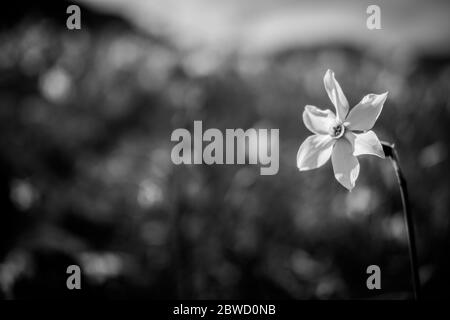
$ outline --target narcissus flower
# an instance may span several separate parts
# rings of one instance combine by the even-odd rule
[[[333,71],[328,70],[324,77],[324,85],[330,99],[336,110],[336,115],[330,110],[323,110],[311,105],[304,106],[303,118],[304,124],[314,135],[309,136],[301,145],[297,154],[297,167],[302,171],[314,169],[322,166],[331,158],[335,177],[339,183],[349,190],[353,189],[359,174],[360,168],[357,156],[365,154],[375,155],[383,158],[385,157],[381,143],[375,133],[371,130],[380,114],[389,92],[381,94],[367,94],[349,113],[349,104],[339,84],[336,80]]]

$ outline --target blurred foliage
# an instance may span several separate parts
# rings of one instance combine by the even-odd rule
[[[1,164],[0,269],[0,295],[6,298],[58,297],[171,298],[279,298],[312,299],[345,298],[405,298],[410,290],[409,262],[399,194],[389,162],[361,156],[361,173],[355,190],[349,194],[334,179],[330,163],[315,171],[299,173],[295,165],[296,151],[308,133],[299,117],[305,104],[331,108],[321,80],[326,69],[333,68],[349,100],[354,105],[367,93],[391,92],[375,130],[381,139],[396,143],[409,184],[418,237],[422,280],[426,297],[448,297],[449,271],[449,154],[450,60],[424,57],[400,65],[360,49],[337,45],[308,49],[294,49],[268,57],[244,57],[237,54],[220,60],[192,59],[192,55],[177,50],[169,41],[142,34],[123,22],[105,18],[102,24],[71,33],[55,21],[31,15],[0,31],[0,160]],[[174,166],[170,159],[170,133],[179,126],[192,130],[193,120],[203,120],[204,127],[221,129],[259,127],[280,128],[280,172],[274,176],[260,176],[256,166]],[[70,264],[79,264],[83,271],[82,291],[74,292],[65,289],[66,268]],[[383,294],[366,290],[366,267],[374,263],[381,267]]]

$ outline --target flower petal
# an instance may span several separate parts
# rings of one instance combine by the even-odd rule
[[[352,144],[353,148],[353,155],[356,156],[367,154],[375,155],[381,158],[386,158],[384,153],[383,148],[376,134],[372,131],[368,131],[360,134],[356,134],[352,132],[346,132],[345,136],[350,143]]]
[[[369,130],[372,128],[381,112],[383,107],[383,105],[387,98],[388,92],[381,94],[371,94],[367,95],[362,99],[360,103],[353,108],[348,115],[347,119],[345,121],[349,123],[348,128],[352,130],[360,130],[364,131]]]
[[[328,134],[330,129],[335,122],[335,117],[334,113],[330,110],[322,110],[314,106],[306,105],[303,114],[303,121],[306,127],[312,132],[318,134]]]
[[[345,120],[349,109],[349,105],[347,100],[339,84],[336,80],[333,71],[329,70],[328,69],[324,77],[324,85],[329,97],[336,109],[337,115],[337,120],[341,121]]]
[[[346,188],[351,191],[355,185],[357,179],[359,174],[360,168],[358,160],[353,154],[353,149],[351,143],[345,139],[339,139],[335,144],[333,149],[332,156],[332,163],[335,176],[338,182]]]
[[[311,170],[319,167],[325,164],[328,160],[330,158],[335,140],[331,136],[327,135],[312,135],[307,138],[301,145],[298,151],[297,156],[297,166],[300,171]]]

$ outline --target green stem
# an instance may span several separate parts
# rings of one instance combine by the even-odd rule
[[[418,300],[420,296],[420,283],[418,262],[413,217],[411,213],[408,193],[406,180],[399,165],[399,158],[394,145],[386,142],[381,142],[382,144],[385,155],[391,159],[391,162],[395,171],[400,190],[403,208],[403,211],[408,239],[409,247],[409,253],[414,299]]]

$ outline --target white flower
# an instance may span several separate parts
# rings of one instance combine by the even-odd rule
[[[325,89],[336,110],[336,115],[330,110],[322,110],[314,106],[306,105],[303,114],[303,120],[305,125],[314,135],[309,136],[301,145],[297,154],[297,167],[302,171],[318,168],[325,164],[331,156],[335,179],[350,191],[354,186],[359,174],[360,168],[357,156],[365,154],[370,154],[385,158],[381,143],[375,133],[371,130],[381,112],[388,93],[378,94],[367,94],[349,113],[349,104],[339,84],[336,80],[333,71],[327,70],[324,79]]]

